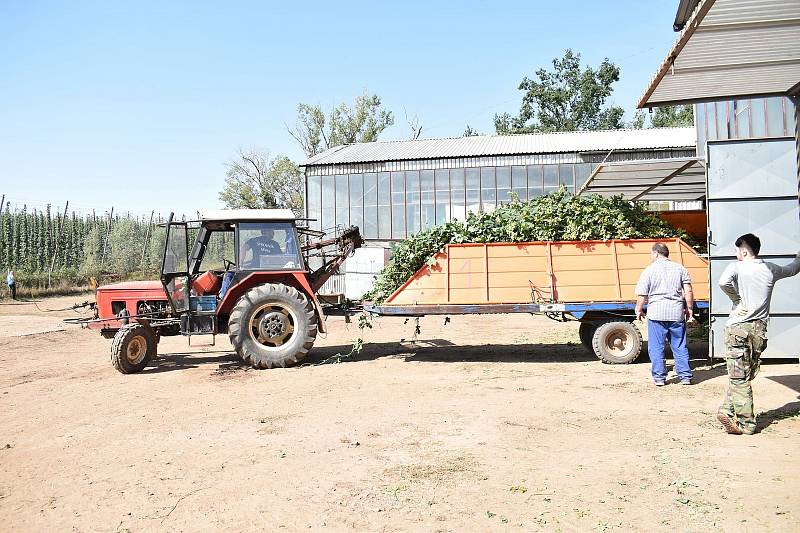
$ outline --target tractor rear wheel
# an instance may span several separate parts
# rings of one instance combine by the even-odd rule
[[[111,360],[114,367],[120,372],[124,374],[136,373],[142,371],[157,353],[157,340],[151,327],[136,323],[131,323],[123,326],[115,334],[111,349]]]
[[[593,349],[598,358],[609,364],[629,364],[636,360],[640,354],[643,342],[641,332],[632,322],[621,320],[612,320],[604,323],[597,327],[592,338]]]
[[[255,368],[285,367],[301,361],[312,347],[316,337],[318,328],[317,317],[309,299],[295,288],[281,284],[264,284],[251,289],[239,299],[230,314],[228,329],[231,342],[240,358]]]

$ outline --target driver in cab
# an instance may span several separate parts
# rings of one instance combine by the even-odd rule
[[[268,227],[260,229],[261,235],[248,239],[245,245],[251,252],[251,259],[249,263],[252,266],[259,266],[261,263],[261,257],[279,255],[283,253],[281,247],[274,239],[274,231]]]

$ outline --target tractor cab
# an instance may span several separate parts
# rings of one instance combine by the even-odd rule
[[[279,274],[291,272],[304,275],[309,273],[299,245],[298,230],[293,213],[289,210],[268,209],[264,210],[221,210],[202,213],[198,221],[178,222],[171,220],[166,224],[167,234],[161,272],[161,279],[171,306],[175,314],[198,313],[202,316],[214,315],[229,289],[253,273],[266,273]],[[186,334],[213,333],[207,327],[189,328]]]

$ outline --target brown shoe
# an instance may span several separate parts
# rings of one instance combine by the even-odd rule
[[[737,421],[732,418],[726,414],[722,412],[718,412],[717,416],[717,420],[722,424],[727,433],[737,435],[742,435],[743,432]]]

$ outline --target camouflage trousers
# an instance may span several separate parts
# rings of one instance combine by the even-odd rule
[[[761,319],[725,327],[726,359],[729,383],[724,402],[719,411],[737,419],[740,426],[745,433],[753,433],[756,428],[756,420],[753,404],[753,396],[751,382],[758,373],[760,366],[760,356],[767,345],[767,323]]]

